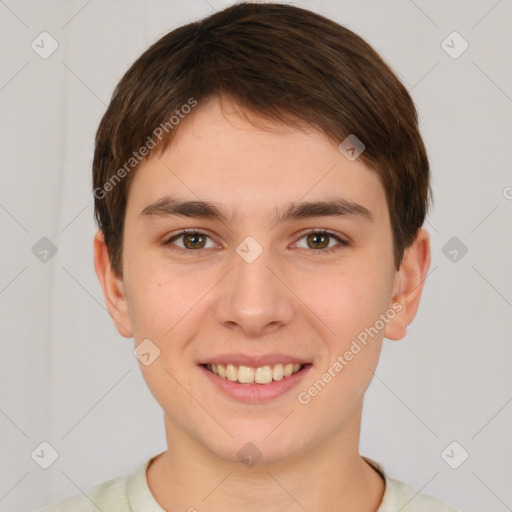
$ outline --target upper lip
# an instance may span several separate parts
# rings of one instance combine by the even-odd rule
[[[243,365],[255,368],[265,366],[272,366],[280,363],[285,364],[292,363],[307,364],[311,361],[292,355],[288,355],[280,353],[273,353],[250,356],[246,354],[227,353],[225,354],[220,354],[206,358],[197,364],[233,364],[237,366]]]

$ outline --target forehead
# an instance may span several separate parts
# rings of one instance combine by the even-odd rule
[[[313,202],[330,198],[338,198],[357,205],[378,217],[386,213],[386,200],[380,177],[359,159],[351,161],[339,150],[336,144],[315,128],[305,124],[300,129],[259,118],[234,103],[216,98],[200,105],[180,122],[179,128],[167,149],[161,156],[154,155],[142,163],[137,170],[130,190],[128,203],[137,207],[139,214],[146,208],[169,196],[190,200],[229,205],[229,211],[225,209],[224,221],[229,214],[231,219],[266,214],[275,216],[277,208],[281,208],[281,217],[292,202]]]

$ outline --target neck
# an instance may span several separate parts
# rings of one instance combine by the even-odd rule
[[[320,510],[342,512],[376,512],[382,500],[385,484],[379,473],[360,457],[358,452],[360,420],[360,414],[345,431],[288,457],[282,462],[258,464],[250,467],[218,457],[165,417],[168,450],[154,459],[147,471],[148,485],[157,502],[166,510],[194,510],[218,512],[228,509],[243,510],[249,512],[281,512],[285,510]]]

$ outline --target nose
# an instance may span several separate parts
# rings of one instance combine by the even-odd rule
[[[242,252],[234,252],[231,261],[233,268],[219,284],[216,311],[216,320],[231,329],[242,331],[246,336],[259,337],[270,334],[278,329],[291,323],[296,309],[296,301],[292,292],[289,287],[282,265],[272,255],[270,249],[265,249],[253,260]]]

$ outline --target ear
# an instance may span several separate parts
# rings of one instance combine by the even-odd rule
[[[118,331],[123,337],[129,338],[133,337],[133,332],[129,313],[128,302],[125,293],[122,277],[114,272],[111,265],[108,249],[104,239],[104,235],[102,231],[98,231],[94,238],[94,265],[97,276],[102,288],[107,308]]]
[[[416,315],[419,306],[421,295],[431,260],[430,238],[428,232],[421,227],[412,245],[405,250],[403,259],[400,267],[397,272],[391,306],[398,313],[386,325],[384,336],[389,339],[396,340],[400,340],[406,335],[407,327],[413,320]]]

